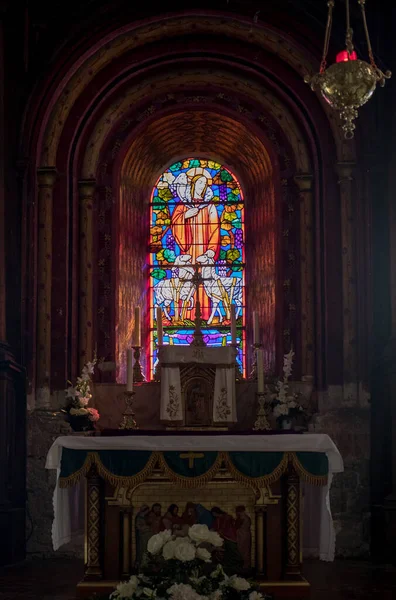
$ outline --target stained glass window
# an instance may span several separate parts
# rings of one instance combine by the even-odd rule
[[[201,325],[206,346],[223,346],[231,344],[231,305],[235,306],[237,332],[238,360],[241,370],[245,372],[245,258],[244,235],[244,200],[241,188],[235,176],[226,168],[218,163],[208,160],[190,158],[173,164],[161,175],[153,191],[151,201],[150,242],[150,363],[152,376],[158,359],[156,307],[161,307],[163,326],[163,344],[188,345],[192,342],[195,325],[195,310],[198,299],[201,307]]]

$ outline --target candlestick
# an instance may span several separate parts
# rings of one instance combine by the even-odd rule
[[[160,307],[157,307],[156,312],[157,332],[157,340],[158,346],[162,346],[163,344],[163,330],[162,315],[162,311]]]
[[[132,349],[127,349],[127,392],[132,392],[133,390],[133,358]]]
[[[264,393],[264,373],[263,356],[263,352],[262,348],[258,348],[257,351],[257,387],[258,393]]]
[[[126,406],[125,410],[123,414],[122,419],[119,426],[119,429],[123,429],[130,430],[139,429],[136,422],[135,418],[135,414],[133,410],[133,401],[135,392],[128,391],[124,393]]]
[[[259,321],[258,314],[255,310],[253,313],[253,343],[255,344],[259,344]]]
[[[135,316],[134,331],[134,335],[133,346],[141,347],[141,332],[140,311],[140,307],[135,307]]]
[[[135,362],[133,368],[133,378],[134,382],[143,382],[146,380],[142,370],[142,367],[140,363],[140,359],[141,347],[139,346],[133,346],[134,352],[134,356]]]
[[[231,305],[231,341],[232,345],[236,345],[236,316],[235,305]]]
[[[256,420],[252,430],[258,431],[269,430],[271,429],[270,425],[268,421],[266,410],[266,400],[265,393],[257,393],[258,405]]]

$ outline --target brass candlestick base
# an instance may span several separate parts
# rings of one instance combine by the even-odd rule
[[[133,410],[133,401],[135,392],[130,392],[126,391],[124,393],[126,405],[125,411],[124,411],[121,422],[118,429],[129,430],[134,430],[139,429],[136,422],[135,418],[135,414]]]
[[[256,420],[254,425],[253,430],[258,431],[271,430],[271,428],[267,418],[266,407],[266,394],[262,392],[257,393],[258,402],[258,406]]]
[[[135,362],[133,368],[133,381],[136,382],[142,382],[146,381],[146,379],[143,373],[141,364],[140,363],[141,346],[133,346],[134,352],[134,356]]]
[[[256,343],[252,345],[253,351],[253,359],[251,372],[249,378],[253,380],[257,380],[257,350],[261,348],[263,348],[263,344],[259,343]]]

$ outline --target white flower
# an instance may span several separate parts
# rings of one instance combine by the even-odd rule
[[[208,600],[207,596],[202,596],[197,593],[190,585],[184,584],[173,584],[167,591],[170,596],[170,600]]]
[[[149,553],[154,555],[159,553],[162,549],[164,545],[171,537],[171,533],[169,530],[162,532],[151,537],[148,542],[147,549]]]
[[[188,562],[194,560],[196,552],[195,548],[190,542],[186,540],[186,541],[175,546],[175,558],[183,562]]]
[[[211,562],[211,556],[210,552],[206,549],[204,548],[198,548],[196,552],[196,556],[197,558],[206,562]]]
[[[231,577],[230,578],[227,585],[238,591],[244,591],[250,589],[250,583],[246,580],[235,575]]]
[[[116,590],[111,594],[110,598],[119,598],[119,599],[123,598],[130,599],[134,594],[138,586],[138,580],[136,576],[132,576],[129,581],[125,582],[118,583]]]
[[[163,558],[166,560],[174,559],[175,557],[175,553],[176,541],[172,540],[164,544],[162,554],[163,552]]]
[[[72,398],[74,399],[77,395],[77,391],[75,387],[69,386],[66,390],[66,397],[68,398]]]
[[[207,526],[208,525],[196,524],[189,528],[188,534],[191,540],[199,544],[202,543],[207,542],[211,532]]]
[[[211,531],[207,541],[210,544],[215,547],[220,547],[222,546],[224,542],[223,540],[217,532]]]
[[[87,406],[89,402],[89,398],[85,396],[86,397],[80,397],[79,400],[80,405],[83,407]]]
[[[261,593],[260,593],[256,591],[252,591],[249,596],[249,600],[264,600],[264,598]]]

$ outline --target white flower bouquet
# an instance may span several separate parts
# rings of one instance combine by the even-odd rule
[[[220,564],[216,566],[212,563],[212,554],[223,545],[223,540],[217,533],[209,530],[207,526],[198,524],[190,527],[186,537],[177,537],[168,530],[152,536],[148,542],[146,560],[141,574],[132,576],[128,581],[120,583],[110,597],[111,600],[133,600],[137,599],[146,600],[150,599],[161,600],[264,600],[264,596],[251,586],[251,582],[235,575],[230,577],[225,574]]]
[[[67,420],[74,431],[86,431],[93,430],[96,422],[100,419],[99,411],[92,407],[87,407],[92,397],[91,390],[91,376],[94,372],[97,361],[96,357],[93,361],[89,362],[83,367],[81,376],[77,378],[76,384],[74,387],[70,381],[69,386],[66,390],[66,396],[67,404],[65,408],[61,409],[67,416]]]
[[[283,378],[278,380],[275,386],[276,390],[272,397],[271,406],[272,404],[273,414],[279,424],[286,419],[292,419],[304,413],[304,409],[298,401],[300,395],[297,393],[290,393],[289,386],[289,382],[292,372],[294,353],[292,348],[289,353],[285,354],[283,365]]]

